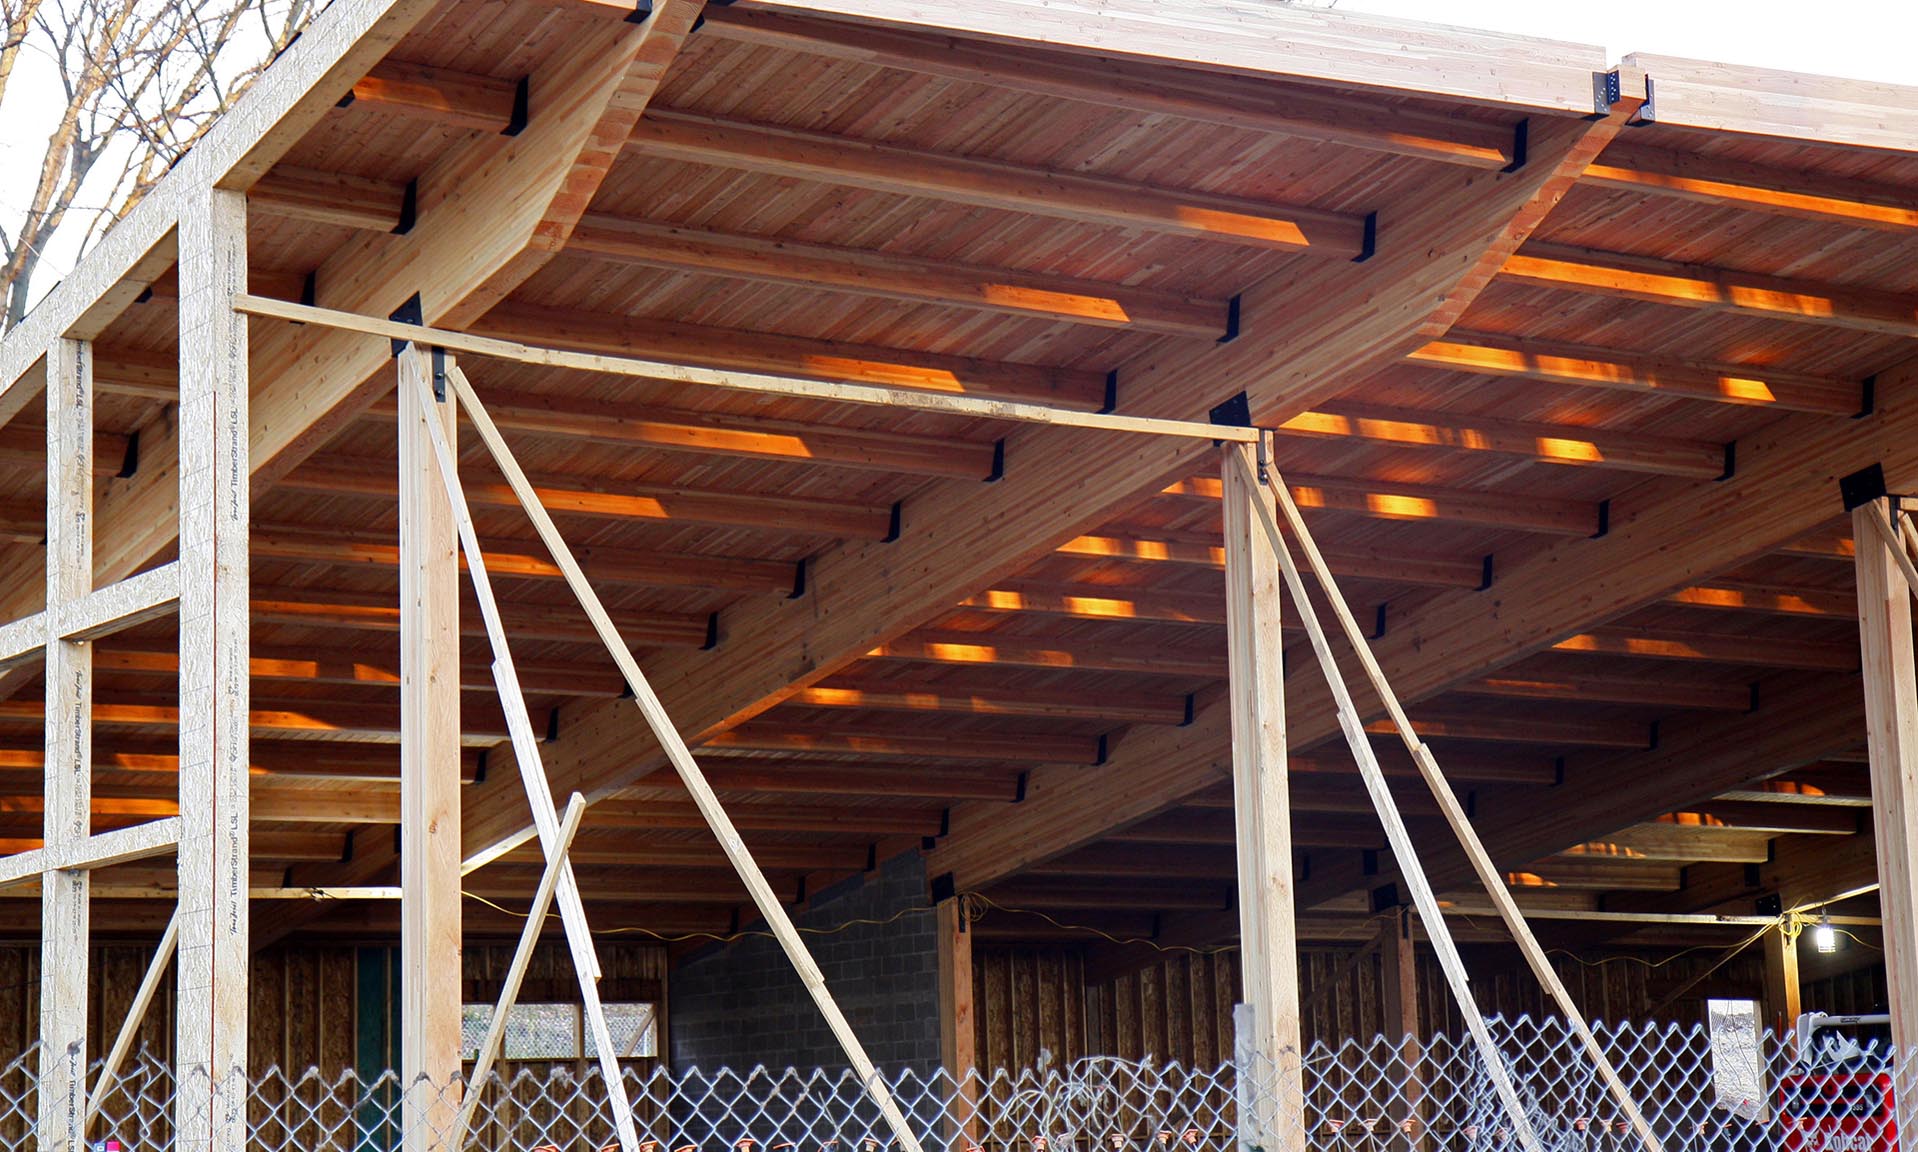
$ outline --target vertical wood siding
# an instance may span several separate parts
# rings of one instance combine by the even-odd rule
[[[1082,950],[1054,949],[981,949],[973,958],[979,1066],[986,1069],[1034,1067],[1045,1053],[1055,1066],[1094,1053],[1211,1066],[1232,1057],[1232,1007],[1238,995],[1238,953],[1169,953],[1157,963],[1107,981],[1087,982]],[[1554,965],[1583,1013],[1595,1021],[1700,1022],[1706,998],[1759,996],[1763,959],[1754,949],[1735,957],[1688,989],[1684,987],[1720,961],[1723,952],[1713,949],[1663,958],[1619,957],[1591,963],[1554,953]],[[1380,957],[1374,948],[1307,949],[1300,955],[1300,998],[1305,1042],[1375,1037],[1383,1032]],[[1551,1016],[1543,991],[1512,949],[1486,949],[1467,957],[1480,1007],[1489,1014]],[[1435,959],[1422,951],[1418,963],[1420,1033],[1459,1032],[1463,1028]],[[1818,1000],[1847,1005],[1872,996],[1868,977],[1854,973],[1844,990],[1819,991]]]

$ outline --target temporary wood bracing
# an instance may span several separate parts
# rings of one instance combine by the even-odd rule
[[[719,934],[897,853],[919,851],[967,944],[1032,942],[1078,925],[1088,976],[1107,981],[1170,948],[1239,937],[1233,753],[1247,706],[1216,440],[1256,440],[1208,415],[1243,394],[1244,421],[1286,431],[1269,458],[1351,608],[1339,624],[1370,648],[1345,709],[1301,647],[1284,675],[1285,801],[1301,819],[1255,870],[1293,906],[1258,926],[1278,966],[1287,942],[1373,939],[1366,913],[1409,889],[1336,740],[1351,726],[1393,782],[1445,763],[1453,800],[1404,797],[1404,838],[1442,902],[1487,879],[1538,918],[1544,945],[1666,947],[1744,936],[1760,895],[1802,912],[1853,889],[1897,810],[1884,779],[1898,688],[1872,646],[1880,602],[1833,481],[1878,464],[1890,492],[1918,489],[1918,164],[1913,91],[1643,56],[1612,69],[1599,49],[1255,3],[814,2],[654,3],[649,19],[591,1],[341,0],[0,345],[0,842],[0,895],[41,894],[49,950],[115,932],[164,923],[136,901],[179,894],[181,1130],[190,1146],[229,1146],[241,1113],[221,1079],[242,1063],[248,950],[291,934],[401,932],[397,903],[246,901],[249,891],[391,894],[423,716],[408,692],[398,502],[433,493],[431,468],[400,471],[389,331],[478,360],[496,435],[513,438],[518,486],[471,436],[448,435],[493,606],[463,595],[439,705],[463,721],[433,783],[457,793],[462,882],[525,898],[549,875],[560,920]],[[641,669],[685,742],[641,743],[618,675],[579,675],[601,646]],[[743,884],[676,768],[686,747],[763,870]],[[72,1034],[83,985],[53,973],[46,1035]],[[556,854],[556,794],[590,802],[570,855]],[[1441,856],[1461,807],[1484,844],[1469,864]],[[91,496],[92,560],[77,564],[69,507]],[[572,863],[651,862],[619,891]],[[522,499],[577,550],[569,567],[523,519]],[[473,908],[462,935],[518,936],[520,923]],[[1282,971],[1247,972],[1253,1003],[1283,1006]],[[389,99],[394,69],[426,76],[434,98]],[[606,613],[583,623],[568,598],[585,573]],[[1912,922],[1893,880],[1884,918],[1893,937]],[[73,873],[127,865],[91,899]],[[491,632],[517,642],[505,692]],[[179,882],[150,878],[177,843]]]

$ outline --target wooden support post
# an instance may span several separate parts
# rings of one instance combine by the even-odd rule
[[[1273,546],[1257,525],[1260,507],[1270,519],[1273,499],[1264,485],[1252,483],[1253,469],[1263,467],[1262,450],[1241,443],[1223,446],[1223,507],[1228,656],[1243,995],[1253,1032],[1247,1049],[1262,1089],[1248,1098],[1261,1105],[1249,1128],[1272,1149],[1304,1148],[1302,1111],[1304,1096],[1284,710],[1281,620],[1281,577]]]
[[[640,1152],[640,1146],[618,1059],[605,1018],[596,983],[602,975],[567,852],[569,836],[555,811],[533,729],[487,569],[461,485],[451,441],[433,421],[422,421],[440,476],[489,642],[494,652],[492,672],[515,755],[546,856],[579,987],[585,1027],[599,1058],[620,1152]],[[450,358],[442,362],[447,384],[459,382],[483,435],[490,426]],[[407,377],[402,382],[419,394],[418,406],[423,410],[431,401],[424,378]],[[471,1109],[463,1111],[456,1127],[462,1140]]]
[[[1918,668],[1914,664],[1912,589],[1907,584],[1894,553],[1887,498],[1880,498],[1853,509],[1855,570],[1870,767],[1888,993],[1893,1042],[1901,1052],[1918,1042]]]
[[[59,633],[60,609],[92,591],[92,485],[93,438],[91,352],[87,343],[61,339],[48,350],[46,375],[47,447],[44,776],[43,841],[47,858],[86,839],[90,832],[91,784],[91,644],[64,640]],[[50,869],[42,874],[42,916],[38,1146],[51,1152],[69,1152],[83,1147],[89,947],[89,871]]]
[[[961,899],[955,896],[937,902],[936,909],[941,1064],[953,1079],[954,1092],[948,1130],[953,1138],[976,1143],[980,1130],[976,1113],[978,1081],[975,1075],[978,1069],[972,945],[974,941]]]
[[[1288,593],[1297,609],[1337,709],[1340,726],[1407,888],[1496,1094],[1524,1152],[1541,1152],[1542,1147],[1514,1084],[1509,1069],[1489,1031],[1469,985],[1469,979],[1437,899],[1376,758],[1376,753],[1317,616],[1269,504],[1244,502],[1257,513],[1257,522],[1277,559]],[[1324,571],[1322,559],[1314,548],[1281,481],[1275,474],[1256,481],[1244,457],[1226,454],[1226,468],[1237,471],[1245,487],[1261,486],[1279,497],[1295,534],[1326,588],[1328,597],[1351,637],[1354,627],[1347,607]],[[1375,685],[1390,705],[1394,701],[1381,678]],[[1649,1152],[1661,1152],[1654,1141],[1647,1140]],[[1362,658],[1370,654],[1355,642]]]
[[[1407,1038],[1416,1039],[1419,1034],[1419,1004],[1415,947],[1411,935],[1411,918],[1408,907],[1396,906],[1380,921],[1379,946],[1381,959],[1382,1021],[1381,1031],[1387,1039],[1395,1042]]]
[[[246,284],[246,208],[243,194],[210,188],[182,207],[180,220],[179,597],[179,919],[175,1120],[176,1148],[220,1152],[246,1146],[247,1081],[249,786],[249,393],[247,321],[230,306]]]
[[[1388,1112],[1395,1125],[1417,1119],[1423,1092],[1419,1069],[1422,1053],[1416,948],[1411,933],[1413,919],[1410,908],[1396,905],[1380,923],[1378,940],[1380,961],[1381,1033],[1399,1054],[1400,1065],[1392,1069],[1391,1081],[1396,1093]],[[1413,1133],[1412,1146],[1423,1147],[1421,1128]]]
[[[1776,1036],[1790,1036],[1802,1009],[1797,948],[1799,931],[1788,915],[1773,929],[1767,931],[1764,938],[1764,995],[1762,1020],[1769,1026],[1765,1029]]]
[[[1620,1076],[1533,933],[1431,751],[1416,734],[1282,479],[1275,473],[1266,479],[1344,634],[1495,907],[1534,974],[1568,1021],[1608,1090],[1647,1152],[1662,1152],[1662,1146],[1628,1086]],[[1524,1146],[1535,1149],[1537,1140],[1492,1046],[1466,984],[1463,971],[1422,867],[1412,852],[1343,677],[1330,652],[1275,521],[1264,519],[1290,590],[1301,612],[1368,790],[1374,790],[1387,833],[1433,948],[1485,1058],[1491,1075]]]
[[[444,1146],[459,1108],[457,1089],[461,1027],[460,649],[458,540],[450,496],[440,477],[428,421],[435,422],[450,447],[456,430],[456,406],[443,386],[444,355],[408,343],[398,357],[398,493],[400,576],[401,998],[401,1076],[408,1097],[403,1129],[406,1152],[423,1152]],[[443,383],[433,388],[436,368]]]

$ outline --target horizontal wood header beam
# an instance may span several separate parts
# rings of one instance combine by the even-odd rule
[[[468,354],[580,371],[659,380],[773,395],[876,405],[901,409],[1078,428],[1155,434],[1200,439],[1252,442],[1260,434],[1254,429],[1177,420],[1092,413],[1005,401],[989,401],[922,391],[741,372],[724,372],[676,364],[545,348],[248,295],[237,295],[233,308],[247,314],[356,332],[391,340],[403,340]]]
[[[1626,55],[1624,65],[1647,72],[1656,85],[1657,123],[1829,143],[1910,153],[1918,149],[1918,88],[1872,81],[1853,80],[1644,53]]]
[[[736,7],[715,7],[706,14],[708,35],[739,43],[778,48],[1044,96],[1069,99],[1141,113],[1317,140],[1492,169],[1503,168],[1512,161],[1514,133],[1504,125],[1481,124],[1330,94],[1291,91],[1279,92],[1257,81],[1191,69],[1170,72],[1104,58],[1037,52],[938,35],[924,35]]]
[[[1080,54],[1191,67],[1248,76],[1284,77],[1332,85],[1370,88],[1402,95],[1434,95],[1580,115],[1592,113],[1592,74],[1609,67],[1602,47],[1247,0],[1110,0],[1102,4],[1062,6],[1038,0],[924,0],[903,8],[890,0],[755,0],[754,8],[810,16],[826,16],[937,34],[1047,47]]]

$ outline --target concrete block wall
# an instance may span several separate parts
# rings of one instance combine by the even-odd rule
[[[922,859],[910,851],[817,897],[796,921],[803,930],[848,927],[826,935],[806,930],[804,936],[842,1010],[877,1065],[886,1072],[935,1069],[939,1061],[937,944],[934,913],[928,902]],[[718,1069],[845,1067],[844,1054],[776,941],[758,936],[724,945],[682,963],[669,975],[670,1053],[673,1068]]]

